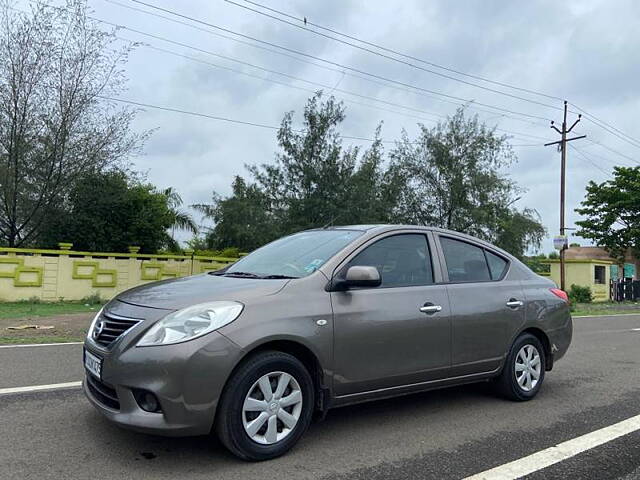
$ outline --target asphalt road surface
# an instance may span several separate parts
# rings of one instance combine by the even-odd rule
[[[298,446],[284,457],[264,463],[244,463],[232,456],[214,439],[207,437],[172,439],[132,433],[107,423],[87,402],[79,388],[0,395],[0,478],[5,479],[110,479],[114,478],[157,479],[279,479],[311,478],[340,479],[433,479],[463,478],[497,467],[640,415],[640,316],[576,318],[573,344],[565,358],[556,364],[534,402],[514,403],[496,397],[485,383],[332,410],[325,421],[313,424]],[[0,348],[0,390],[15,387],[60,383],[82,380],[81,345],[43,347]],[[526,479],[640,479],[640,429],[526,475]]]

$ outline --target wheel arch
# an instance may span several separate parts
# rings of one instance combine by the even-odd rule
[[[545,363],[546,369],[544,370],[548,371],[552,370],[553,366],[553,356],[551,347],[551,343],[548,336],[542,329],[535,327],[528,327],[523,330],[515,337],[516,339],[523,334],[527,333],[532,335],[536,337],[541,343],[544,349]]]
[[[267,340],[262,343],[249,347],[237,363],[227,379],[225,386],[240,367],[250,358],[262,352],[269,351],[276,351],[286,353],[295,357],[304,365],[313,380],[314,388],[315,404],[314,409],[322,414],[328,410],[331,396],[330,391],[323,368],[317,355],[313,350],[302,342],[295,339],[285,338],[276,338]]]

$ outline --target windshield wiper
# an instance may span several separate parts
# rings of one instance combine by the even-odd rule
[[[234,276],[238,277],[255,278],[263,278],[258,275],[254,273],[248,272],[242,272],[235,271],[231,272],[227,272],[222,275],[227,276]]]
[[[273,275],[267,275],[259,278],[268,279],[296,279],[301,277],[285,275],[275,274],[271,274]]]

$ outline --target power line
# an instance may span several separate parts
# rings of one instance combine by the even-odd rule
[[[270,69],[254,64],[240,60],[187,44],[151,34],[127,27],[120,26],[132,32],[153,37],[160,40],[203,53],[220,58],[269,73],[323,88],[330,89],[334,91],[368,100],[377,102],[428,115],[444,118],[446,116],[400,104],[341,89],[322,83],[309,80],[282,72]],[[271,79],[249,74],[240,70],[205,61],[157,47],[147,44],[148,48],[208,65],[214,67],[223,69],[262,80],[293,88],[302,89],[311,92],[315,90],[306,89]],[[418,117],[416,117],[425,120],[431,120]]]
[[[101,95],[96,95],[96,97],[105,100],[146,108],[169,112],[182,114],[232,123],[273,130],[280,130],[280,126],[271,125],[248,121],[234,119],[232,118],[209,114],[171,107],[163,106],[142,102]],[[393,140],[387,140],[340,134],[339,136],[344,139],[357,140],[371,142],[378,140],[382,143],[397,143]],[[298,129],[294,132],[301,133],[307,132],[303,129]],[[410,142],[413,143],[420,143],[418,142]]]
[[[251,74],[246,72],[199,59],[148,44],[142,44],[147,48],[186,59],[213,67],[226,70],[263,81],[268,81],[283,86],[314,93],[314,90],[285,83]],[[348,99],[344,99],[345,101],[359,105],[384,111],[425,121],[435,122],[436,120],[405,114],[407,113],[381,108],[381,107],[355,101]],[[507,130],[496,127],[496,130],[519,137],[526,137],[543,140],[547,140],[545,138],[525,133]],[[447,116],[419,110],[417,111],[433,115],[443,119]],[[392,102],[383,102],[403,108],[409,108]],[[369,97],[363,97],[376,101],[384,101]],[[119,39],[130,42],[131,40],[119,37]],[[349,94],[358,95],[350,92],[344,92]],[[331,87],[319,84],[317,84],[329,88]],[[520,145],[511,145],[515,147]]]
[[[583,159],[610,178],[613,178],[611,174],[602,168],[595,162],[588,158],[585,153],[576,147],[570,144],[569,145],[570,147],[579,154],[582,159]]]
[[[279,130],[281,126],[272,125],[230,118],[206,113],[198,112],[172,107],[163,106],[149,103],[101,95],[96,95],[96,97],[105,100],[132,105],[134,106],[175,113],[177,113],[231,123],[238,124],[272,130]],[[369,142],[374,142],[378,140],[382,143],[389,144],[396,143],[396,140],[386,140],[357,136],[340,134],[341,138],[353,140],[357,140]],[[301,129],[296,129],[296,133],[303,133],[307,130]],[[413,141],[412,144],[421,143],[418,141]]]
[[[426,60],[406,54],[360,38],[340,32],[336,30],[310,21],[305,17],[301,18],[251,0],[243,0],[247,3],[260,7],[264,9],[298,21],[332,33],[379,49],[397,55],[457,74],[489,83],[540,96],[555,100],[562,100],[562,98],[537,91],[493,80],[477,75],[467,73]],[[310,29],[307,30],[318,33]]]
[[[311,81],[298,77],[274,70],[269,69],[203,49],[169,39],[126,27],[122,26],[120,27],[133,32],[151,36],[158,39],[204,53],[265,71],[266,72],[282,76],[324,88],[328,88],[345,94],[409,110],[443,119],[447,118],[445,115],[418,109],[400,104],[379,99],[341,89],[317,82]],[[315,91],[307,88],[297,86],[271,79],[255,75],[225,66],[192,57],[148,44],[142,44],[148,48],[168,54],[229,71],[261,80],[292,88],[315,93]],[[435,121],[435,120],[386,109],[373,105],[354,101],[350,99],[344,99],[345,101],[359,105],[414,118],[426,121]],[[546,140],[546,138],[526,133],[512,131],[496,127],[496,130],[512,135],[537,139]],[[123,40],[130,41],[132,40],[120,38]]]
[[[322,33],[307,27],[309,25],[379,49],[397,55],[454,73],[509,88],[541,96],[552,99],[561,100],[559,97],[493,80],[476,75],[469,74],[403,53],[372,42],[367,41],[309,21],[305,17],[301,18],[251,0],[243,0],[245,2],[294,20],[304,24],[294,23],[246,6],[231,0],[224,0],[228,3],[287,24],[292,26],[348,45],[397,62],[457,81],[505,95],[556,109],[560,109],[552,105],[545,104],[485,87],[429,70],[421,68],[406,62],[336,38]],[[588,120],[609,133],[640,149],[640,141],[628,135],[612,125],[587,112],[574,104],[570,105],[582,112]]]
[[[223,59],[264,71],[268,73],[283,76],[288,78],[324,88],[325,88],[377,102],[386,104],[441,118],[446,118],[446,116],[383,100],[340,89],[329,85],[311,81],[285,73],[263,67],[231,57],[197,47],[184,43],[175,41],[162,36],[153,34],[104,20],[94,17],[88,17],[93,20],[138,34],[146,36]],[[192,57],[155,46],[147,43],[141,44],[146,47],[154,50],[200,63],[213,67],[226,70],[261,80],[266,81],[280,85],[313,93],[317,91],[250,74],[246,72]],[[413,118],[425,121],[433,121],[435,120],[386,109],[372,105],[347,99],[343,100],[359,105]],[[134,43],[132,40],[116,36],[116,38],[128,42]],[[511,133],[515,135],[521,135],[516,132],[504,131],[507,133]]]
[[[636,147],[640,148],[640,140],[628,135],[615,127],[609,124],[595,116],[587,112],[583,109],[574,104],[571,103],[572,106],[584,114],[585,118],[586,118],[593,123],[603,129],[622,140],[627,142]]]
[[[152,50],[175,56],[206,65],[211,67],[225,70],[262,81],[266,81],[278,85],[307,92],[312,93],[317,93],[312,89],[286,83],[276,80],[249,73],[229,67],[168,50],[145,43],[143,46]],[[356,101],[342,97],[343,101],[370,108],[396,114],[401,116],[413,118],[423,121],[434,122],[437,120],[422,117],[384,108],[378,106]],[[371,97],[364,97],[376,101],[382,101]],[[130,41],[129,39],[119,38],[123,40]],[[332,88],[327,85],[326,88]],[[396,106],[402,107],[400,104]],[[445,118],[443,115],[439,117]]]
[[[629,163],[618,160],[615,160],[609,157],[605,157],[601,155],[596,154],[591,151],[587,152],[583,149],[589,146],[584,146],[581,150],[584,154],[589,156],[590,158],[595,159],[601,160],[601,161],[610,163],[614,166],[622,165],[628,167],[634,167],[634,165]],[[598,144],[592,143],[590,145],[596,145]],[[635,164],[636,167],[639,164]]]
[[[434,113],[363,95],[339,89],[328,85],[315,82],[274,70],[269,69],[253,64],[184,43],[175,41],[162,36],[153,34],[90,16],[87,17],[93,20],[120,29],[122,29],[203,53],[238,63],[273,74],[279,75],[314,85],[335,90],[347,94],[397,107],[411,110],[443,119],[447,118],[445,115]],[[217,68],[222,69],[253,78],[273,83],[290,88],[316,93],[316,91],[302,87],[255,75],[246,72],[192,57],[155,46],[148,43],[141,43],[142,46],[161,52]],[[358,105],[424,121],[435,122],[435,120],[421,117],[380,107],[380,106],[359,102],[349,99],[343,98],[344,101]],[[526,133],[512,131],[495,127],[495,130],[519,137],[526,137],[535,139],[546,140],[546,138]],[[119,40],[134,43],[131,39],[115,36]],[[373,140],[360,137],[344,137],[354,139]],[[66,10],[66,8],[48,5],[57,9]],[[12,9],[26,13],[21,10],[11,7]],[[111,0],[106,0],[112,3],[118,3]],[[387,141],[384,143],[393,143],[393,141]]]
[[[444,93],[435,91],[389,78],[356,68],[309,54],[287,47],[263,40],[222,27],[169,9],[150,4],[140,0],[130,0],[132,2],[182,18],[219,30],[239,36],[254,41],[319,61],[324,63],[342,68],[383,81],[393,83],[417,90],[464,102],[472,103],[504,112],[547,121],[551,119],[545,117],[512,110],[494,105],[477,102],[472,99],[467,99]]]
[[[595,119],[595,117],[585,115],[585,118],[592,123],[597,126],[616,137],[625,142],[637,148],[640,148],[640,143],[634,143],[637,141],[631,137],[627,137],[616,132],[615,130],[611,129],[604,124]]]
[[[228,3],[292,26],[299,29],[310,32],[323,37],[352,47],[410,67],[416,69],[454,81],[485,90],[494,93],[534,104],[553,109],[558,110],[559,107],[541,102],[517,95],[481,85],[468,81],[440,72],[419,66],[414,63],[397,58],[390,55],[384,54],[339,38],[326,34],[269,14],[253,8],[243,5],[231,0],[224,0]],[[247,2],[254,4],[262,6],[253,2]]]
[[[259,49],[268,51],[272,53],[288,57],[297,61],[309,64],[332,71],[346,74],[366,81],[392,88],[436,99],[440,101],[447,102],[460,106],[460,105],[484,112],[489,113],[495,113],[477,108],[472,100],[458,99],[468,103],[464,104],[461,104],[457,102],[431,96],[419,91],[411,90],[410,89],[419,88],[408,85],[409,89],[399,87],[391,84],[378,82],[370,78],[360,76],[324,65],[322,65],[282,52],[248,42],[235,38],[226,36],[210,30],[202,28],[187,22],[182,21],[132,6],[122,4],[114,0],[104,0],[117,5],[126,8],[157,17],[161,18],[165,20],[184,25],[194,29],[198,30],[243,44]],[[593,143],[637,164],[636,160],[611,148],[604,144],[587,139]],[[208,26],[226,31],[235,35],[241,36],[252,39],[252,38],[245,35],[204,22],[199,21],[196,19],[192,19],[192,21],[203,23]],[[117,28],[128,28],[116,24],[91,17],[88,18],[111,25]],[[540,125],[540,124],[503,114],[502,116],[514,120],[522,121],[536,125]],[[506,110],[499,107],[487,104],[479,104],[481,105],[498,110]],[[521,112],[511,111],[507,111],[515,115],[521,115],[530,116]],[[44,3],[37,2],[37,3],[51,7],[61,9],[65,9]],[[382,108],[359,103],[361,105],[382,110]],[[184,16],[181,14],[171,12],[172,14],[191,19],[191,17]],[[409,116],[410,115],[403,114],[390,110],[384,110],[393,113]],[[527,135],[515,132],[504,131],[507,133],[511,133],[517,135]],[[157,8],[152,5],[147,4],[143,2],[137,2],[153,8]],[[254,38],[254,41],[270,44],[271,43],[260,40]],[[543,137],[537,137],[528,135],[530,137],[545,140]],[[286,47],[281,47],[277,45],[273,44],[278,48],[286,49]],[[572,104],[576,108],[583,111],[580,107]],[[598,126],[603,127],[595,122],[591,122]],[[359,102],[351,101],[349,102],[358,104]],[[386,80],[389,82],[396,82],[393,80]],[[440,94],[435,91],[436,96]],[[611,132],[605,128],[606,131]]]
[[[615,154],[632,162],[635,164],[640,164],[640,162],[632,157],[631,157],[616,150],[601,142],[590,139],[587,140],[593,144],[599,146],[610,152]]]
[[[196,112],[170,107],[156,105],[147,103],[101,95],[96,95],[96,97],[105,100],[128,104],[136,106],[183,114],[232,123],[245,125],[274,130],[277,130],[281,127],[276,126],[240,120],[215,115]]]
[[[180,13],[152,5],[139,0],[129,0],[131,1],[155,9],[198,23],[242,37],[260,43],[272,46],[276,48],[320,61],[327,64],[336,66],[354,71],[370,77],[379,79],[389,83],[394,83],[410,89],[416,90],[437,95],[467,103],[472,108],[478,109],[474,104],[516,115],[524,116],[530,118],[535,118],[543,120],[548,120],[546,118],[521,112],[511,110],[489,104],[485,104],[468,99],[452,96],[441,92],[433,91],[387,78],[351,67],[317,57],[269,42],[262,40],[221,27]],[[157,14],[139,9],[135,9],[144,13],[157,16]],[[180,22],[181,23],[200,30],[197,26],[191,24]],[[615,134],[606,128],[606,127],[596,124],[610,133]],[[214,34],[215,33],[205,29],[204,31]],[[614,153],[630,158],[618,152]],[[114,3],[118,3],[112,0],[105,0]],[[311,62],[306,62],[314,65],[319,66]],[[163,18],[167,19],[167,17],[160,16]],[[124,6],[128,8],[134,8],[132,7]],[[509,117],[515,120],[517,118]],[[252,46],[258,47],[256,44]],[[370,78],[369,81],[373,81]],[[235,39],[237,41],[241,40]]]
[[[282,127],[243,120],[234,119],[227,117],[192,111],[171,107],[164,106],[124,99],[101,95],[96,95],[96,97],[105,100],[146,108],[188,115],[236,124],[244,125],[273,130],[278,130]],[[355,136],[340,135],[341,138],[375,142],[377,139]],[[395,143],[395,141],[387,141],[381,140],[382,143]],[[301,133],[306,131],[305,130],[299,129],[295,132]]]
[[[461,106],[485,113],[496,114],[497,112],[477,107],[472,100],[465,100],[461,102],[438,97],[438,96],[407,88],[390,83],[377,80],[340,69],[317,63],[290,54],[215,32],[181,20],[143,9],[130,5],[126,5],[115,0],[103,0],[106,2],[125,8],[159,18],[219,37],[239,43],[243,45],[258,49],[282,56],[307,64],[330,71],[340,73],[342,77],[345,75],[388,88],[420,96],[455,105],[459,107]],[[501,112],[498,116],[537,126],[547,126],[530,120],[529,120],[508,115]],[[487,104],[487,108],[499,109],[501,107],[494,107]],[[517,111],[513,115],[521,115]],[[107,23],[111,25],[117,24]]]
[[[251,47],[289,58],[299,62],[307,64],[330,71],[340,73],[344,73],[348,75],[352,75],[356,78],[365,78],[349,74],[340,69],[303,59],[298,56],[293,55],[236,38],[213,31],[209,29],[203,28],[196,25],[154,12],[142,9],[131,5],[127,5],[114,0],[103,0],[106,2],[125,8],[159,18],[197,30],[222,38]]]
[[[153,34],[104,20],[94,17],[88,17],[94,20],[118,28],[123,29],[169,43],[230,61],[263,71],[324,88],[328,88],[342,93],[393,106],[444,119],[445,115],[418,109],[403,105],[348,91],[317,82],[312,81],[275,70],[270,69],[257,65],[181,42],[176,41],[163,36]],[[315,91],[270,79],[249,74],[239,70],[187,56],[179,53],[157,47],[150,44],[144,44],[149,48],[186,59],[262,80],[285,86],[315,93]],[[408,116],[426,121],[433,121],[435,120],[403,114],[404,113],[354,101],[349,99],[344,99],[348,102],[401,115]],[[546,140],[544,137],[503,129],[496,127],[496,130],[513,135],[537,139]],[[126,42],[132,40],[120,38]],[[105,0],[114,3],[118,3],[111,0]]]

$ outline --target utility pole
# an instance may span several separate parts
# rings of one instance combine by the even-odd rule
[[[561,153],[560,206],[560,235],[564,240],[560,253],[560,289],[566,291],[565,284],[565,251],[567,247],[566,243],[565,210],[565,194],[566,172],[566,158],[567,142],[579,139],[585,138],[587,135],[576,136],[578,137],[567,138],[567,134],[571,132],[576,125],[580,122],[581,118],[580,113],[573,124],[567,130],[567,102],[565,99],[564,104],[564,110],[562,126],[562,131],[554,125],[554,121],[551,121],[551,127],[561,135],[561,140],[554,142],[546,143],[545,146],[558,145]]]

